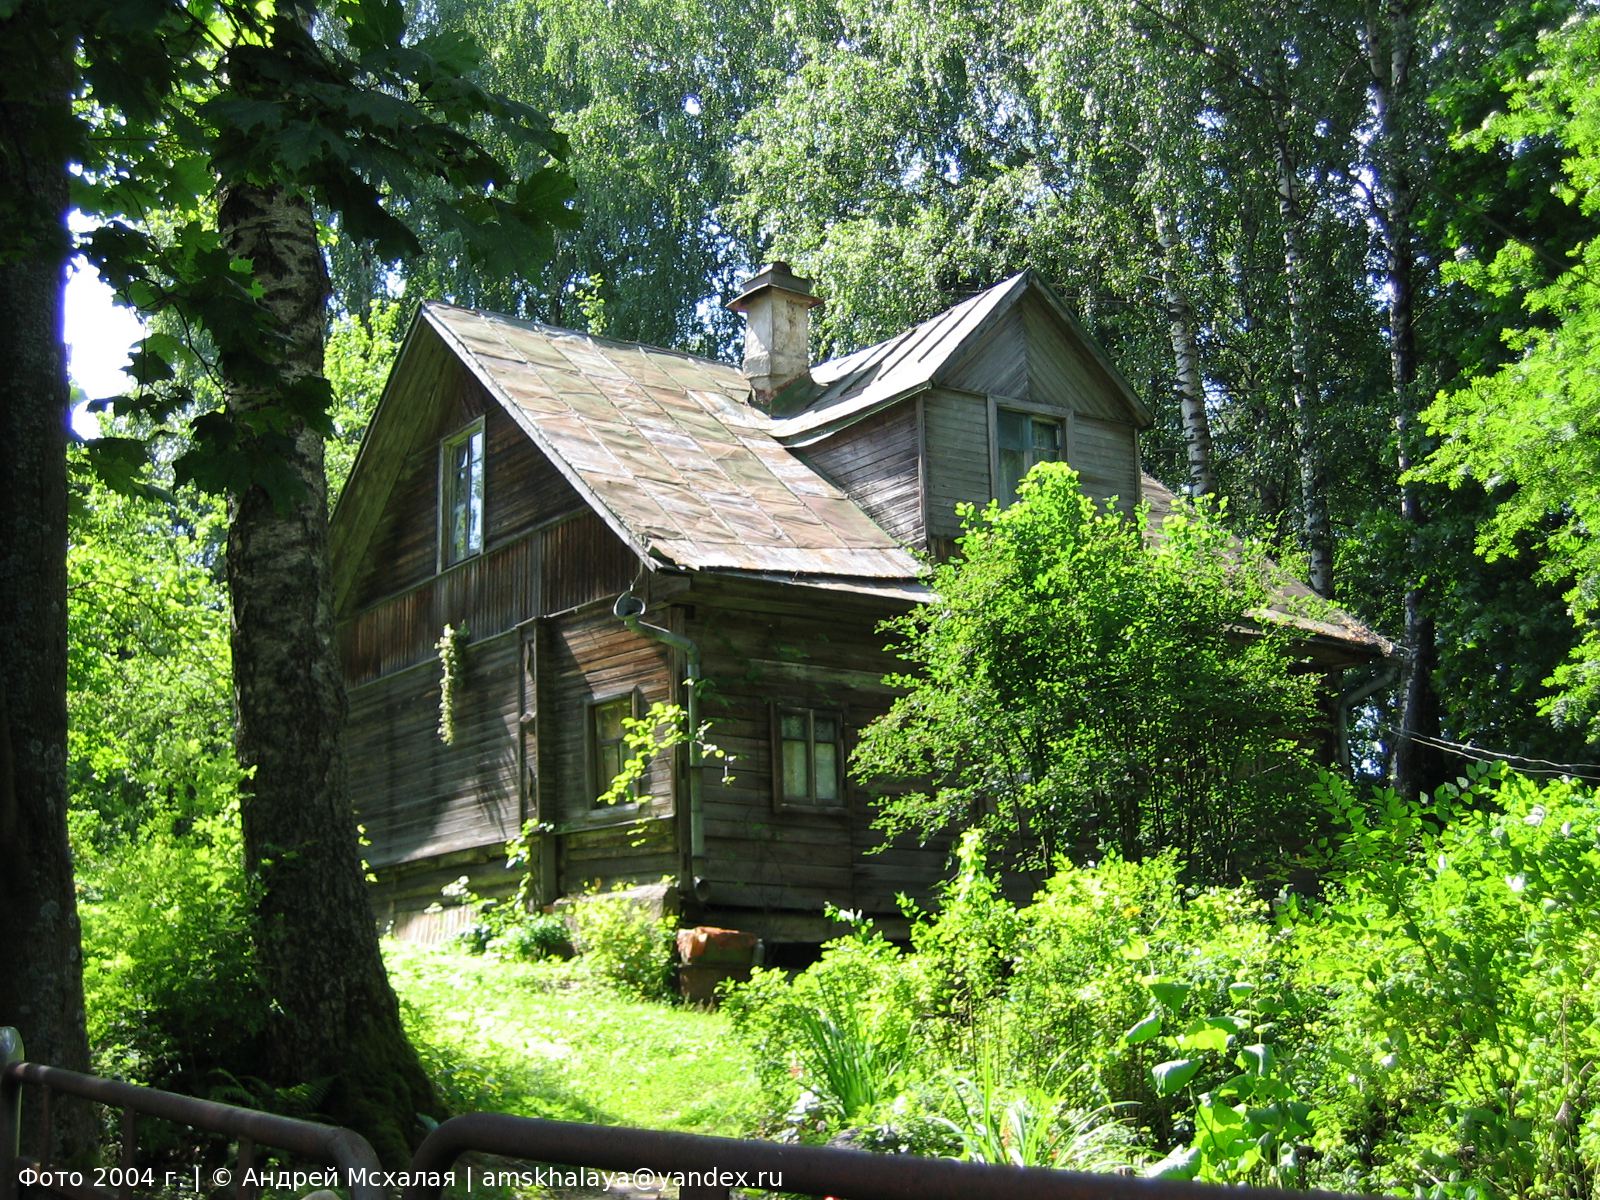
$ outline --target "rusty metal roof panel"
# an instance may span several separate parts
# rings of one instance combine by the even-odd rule
[[[937,372],[969,347],[969,339],[1028,290],[1029,277],[1026,271],[976,295],[889,340],[812,367],[810,376],[820,392],[802,412],[770,422],[773,435],[789,444],[872,411],[934,381]]]
[[[749,387],[737,368],[679,353],[601,339],[487,313],[429,303],[424,316],[615,531],[645,557],[688,568],[887,580],[914,580],[922,573],[919,563],[831,483],[815,473],[772,436],[770,419],[744,402]]]

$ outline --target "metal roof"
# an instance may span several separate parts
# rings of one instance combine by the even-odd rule
[[[647,561],[689,569],[905,581],[921,575],[920,563],[845,495],[773,438],[769,419],[746,402],[750,387],[737,367],[676,352],[604,339],[490,313],[429,302],[422,315],[589,503]]]
[[[1150,415],[1130,384],[1056,295],[1034,272],[1025,270],[890,339],[812,367],[810,373],[815,392],[802,411],[772,420],[770,431],[787,445],[804,445],[868,415],[909,394],[938,383],[948,370],[955,368],[980,341],[983,334],[1026,294],[1034,294],[1062,321],[1098,363],[1140,424],[1150,424]]]
[[[1302,581],[1286,575],[1274,580],[1270,601],[1264,610],[1250,615],[1275,623],[1289,626],[1317,638],[1363,647],[1377,655],[1388,657],[1397,653],[1395,644],[1368,627],[1347,612],[1333,606]],[[1149,505],[1147,540],[1156,541],[1162,537],[1162,523],[1172,512],[1176,499],[1174,493],[1147,473],[1141,480],[1142,499]]]

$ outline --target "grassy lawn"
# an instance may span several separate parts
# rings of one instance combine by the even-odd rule
[[[510,962],[472,955],[447,947],[425,947],[390,941],[383,947],[391,978],[401,1001],[406,1028],[429,1070],[456,1111],[487,1110],[530,1116],[726,1135],[746,1133],[757,1117],[755,1079],[726,1021],[718,1014],[625,998],[586,977],[576,964]]]

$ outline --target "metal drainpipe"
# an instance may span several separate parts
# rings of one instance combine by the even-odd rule
[[[612,611],[626,628],[684,653],[686,661],[687,705],[687,720],[690,732],[688,795],[690,840],[690,867],[689,894],[702,902],[708,897],[708,884],[702,873],[705,849],[701,770],[702,757],[698,735],[699,723],[698,684],[701,678],[701,660],[699,648],[692,640],[665,628],[647,623],[641,619],[646,609],[645,603],[630,591],[618,596]]]

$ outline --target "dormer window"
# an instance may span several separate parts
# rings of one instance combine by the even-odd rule
[[[1062,423],[1059,418],[1042,416],[1005,408],[996,408],[996,425],[998,478],[997,499],[1006,504],[1016,500],[1021,480],[1035,464],[1045,461],[1059,461],[1062,457]]]
[[[483,544],[485,422],[481,418],[471,425],[445,439],[441,444],[440,495],[441,568],[450,567],[481,552]]]

